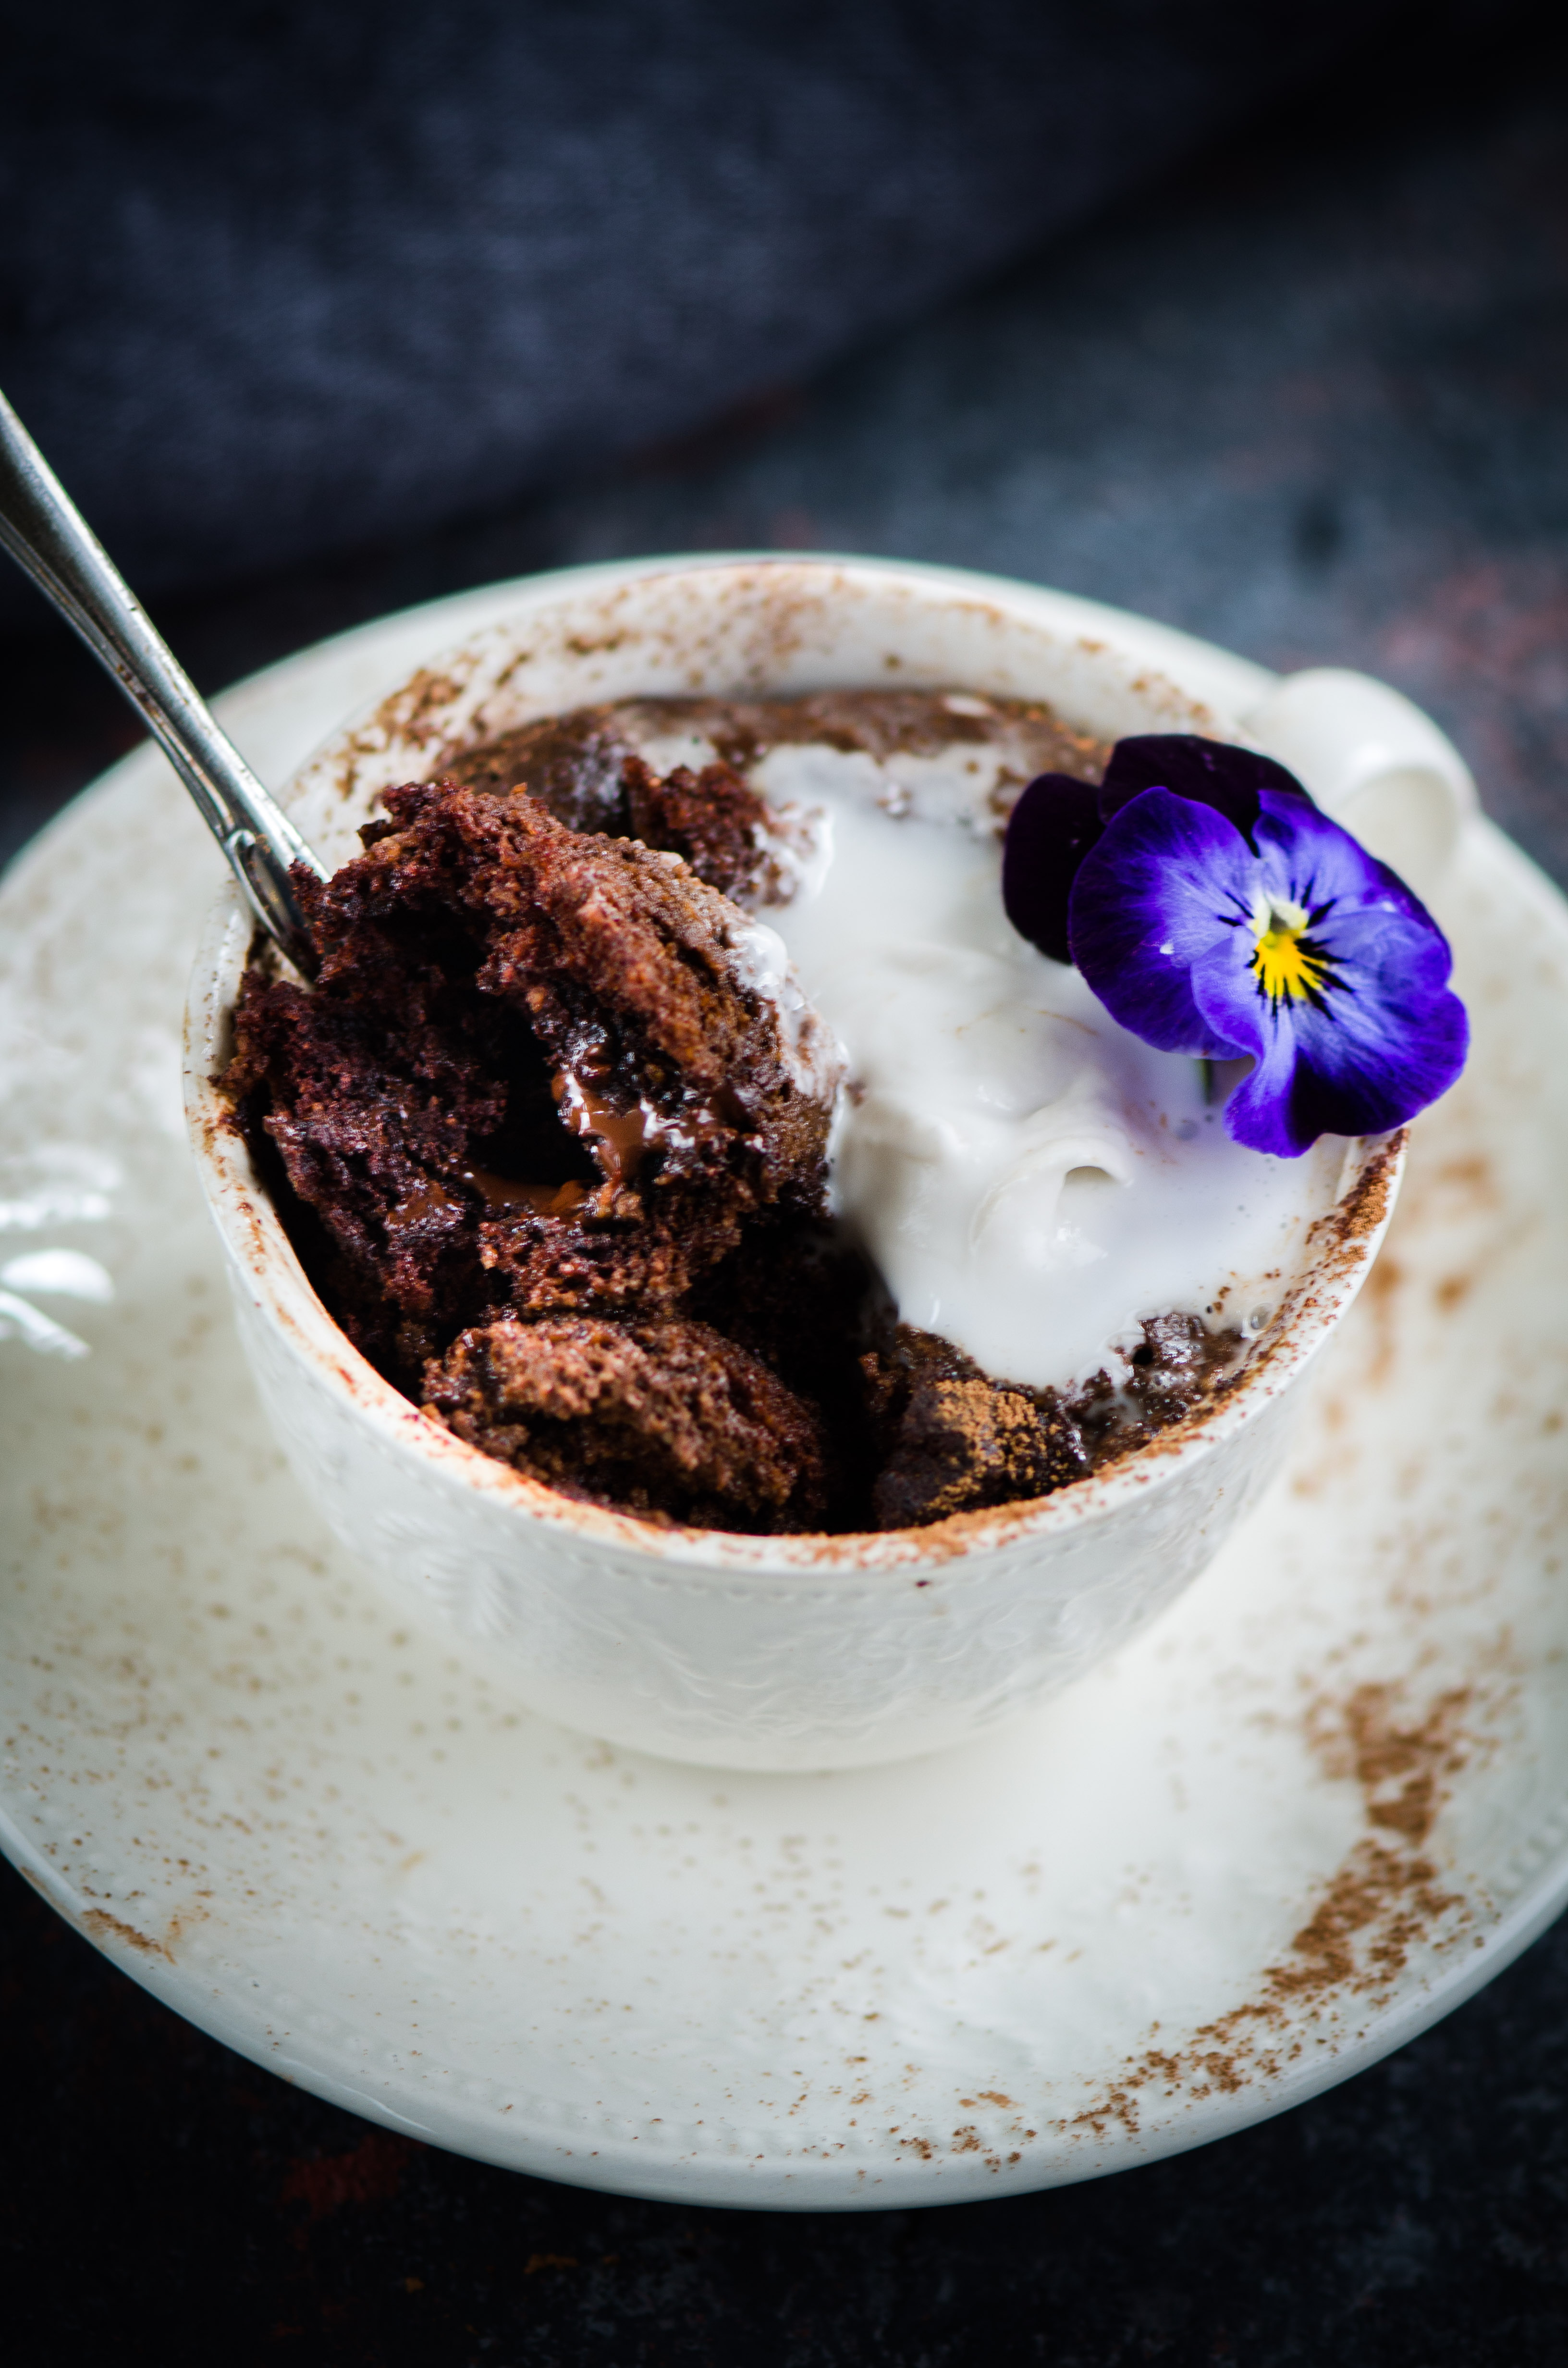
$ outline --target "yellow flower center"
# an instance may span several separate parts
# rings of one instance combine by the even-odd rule
[[[1284,899],[1261,904],[1254,914],[1255,949],[1252,965],[1262,993],[1277,1005],[1285,1000],[1305,999],[1320,994],[1328,978],[1329,964],[1323,951],[1305,936],[1310,918],[1304,907]]]

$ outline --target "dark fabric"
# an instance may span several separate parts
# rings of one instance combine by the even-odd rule
[[[507,500],[603,453],[678,433],[803,373],[1149,175],[1388,15],[1387,0],[1322,0],[1311,10],[1264,10],[1232,0],[301,0],[224,9],[204,0],[55,8],[6,0],[0,103],[0,381],[133,581],[147,590],[235,575]],[[7,573],[0,598],[16,616],[26,605]]]

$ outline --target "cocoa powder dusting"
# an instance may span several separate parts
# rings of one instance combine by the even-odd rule
[[[1369,1832],[1356,1842],[1316,1898],[1281,1958],[1264,1968],[1255,1996],[1171,2046],[1152,2046],[1129,2058],[1120,2076],[1093,2103],[1058,2125],[1101,2134],[1113,2123],[1134,2135],[1141,2126],[1140,2100],[1152,2091],[1167,2098],[1237,2093],[1255,2078],[1276,2079],[1348,2000],[1381,2004],[1417,1946],[1451,1947],[1462,1937],[1471,1918],[1463,1897],[1447,1886],[1426,1848],[1453,1776],[1464,1766],[1472,1746],[1461,1725],[1473,1690],[1455,1687],[1436,1696],[1418,1718],[1401,1714],[1398,1687],[1366,1683],[1343,1698],[1314,1702],[1306,1718],[1307,1737],[1327,1777],[1358,1783]]]

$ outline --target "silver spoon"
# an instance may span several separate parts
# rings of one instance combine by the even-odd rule
[[[0,541],[85,643],[139,712],[190,791],[261,926],[301,973],[313,975],[315,951],[288,870],[298,862],[323,879],[328,871],[234,748],[62,488],[8,404],[0,394]]]

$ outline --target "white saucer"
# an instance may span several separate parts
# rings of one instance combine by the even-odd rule
[[[245,2055],[369,2117],[481,2158],[591,2186],[696,2202],[822,2208],[926,2204],[1040,2188],[1190,2146],[1297,2102],[1409,2038],[1500,1970],[1568,1898],[1568,909],[1490,826],[1474,825],[1442,909],[1477,1030],[1468,1079],[1422,1123],[1391,1247],[1322,1376],[1290,1474],[1212,1571],[1143,1639],[1026,1725],[964,1752],[856,1775],[733,1779],[618,1754],[521,1713],[437,1647],[399,1632],[305,1507],[260,1424],[179,1130],[176,1036],[184,971],[219,862],[161,761],[145,750],[118,767],[21,859],[0,899],[8,946],[0,1065],[0,1381],[6,1433],[0,1840],[53,1905],[155,1995]],[[222,703],[240,744],[278,780],[342,717],[508,603],[505,586],[370,628],[277,667]]]

